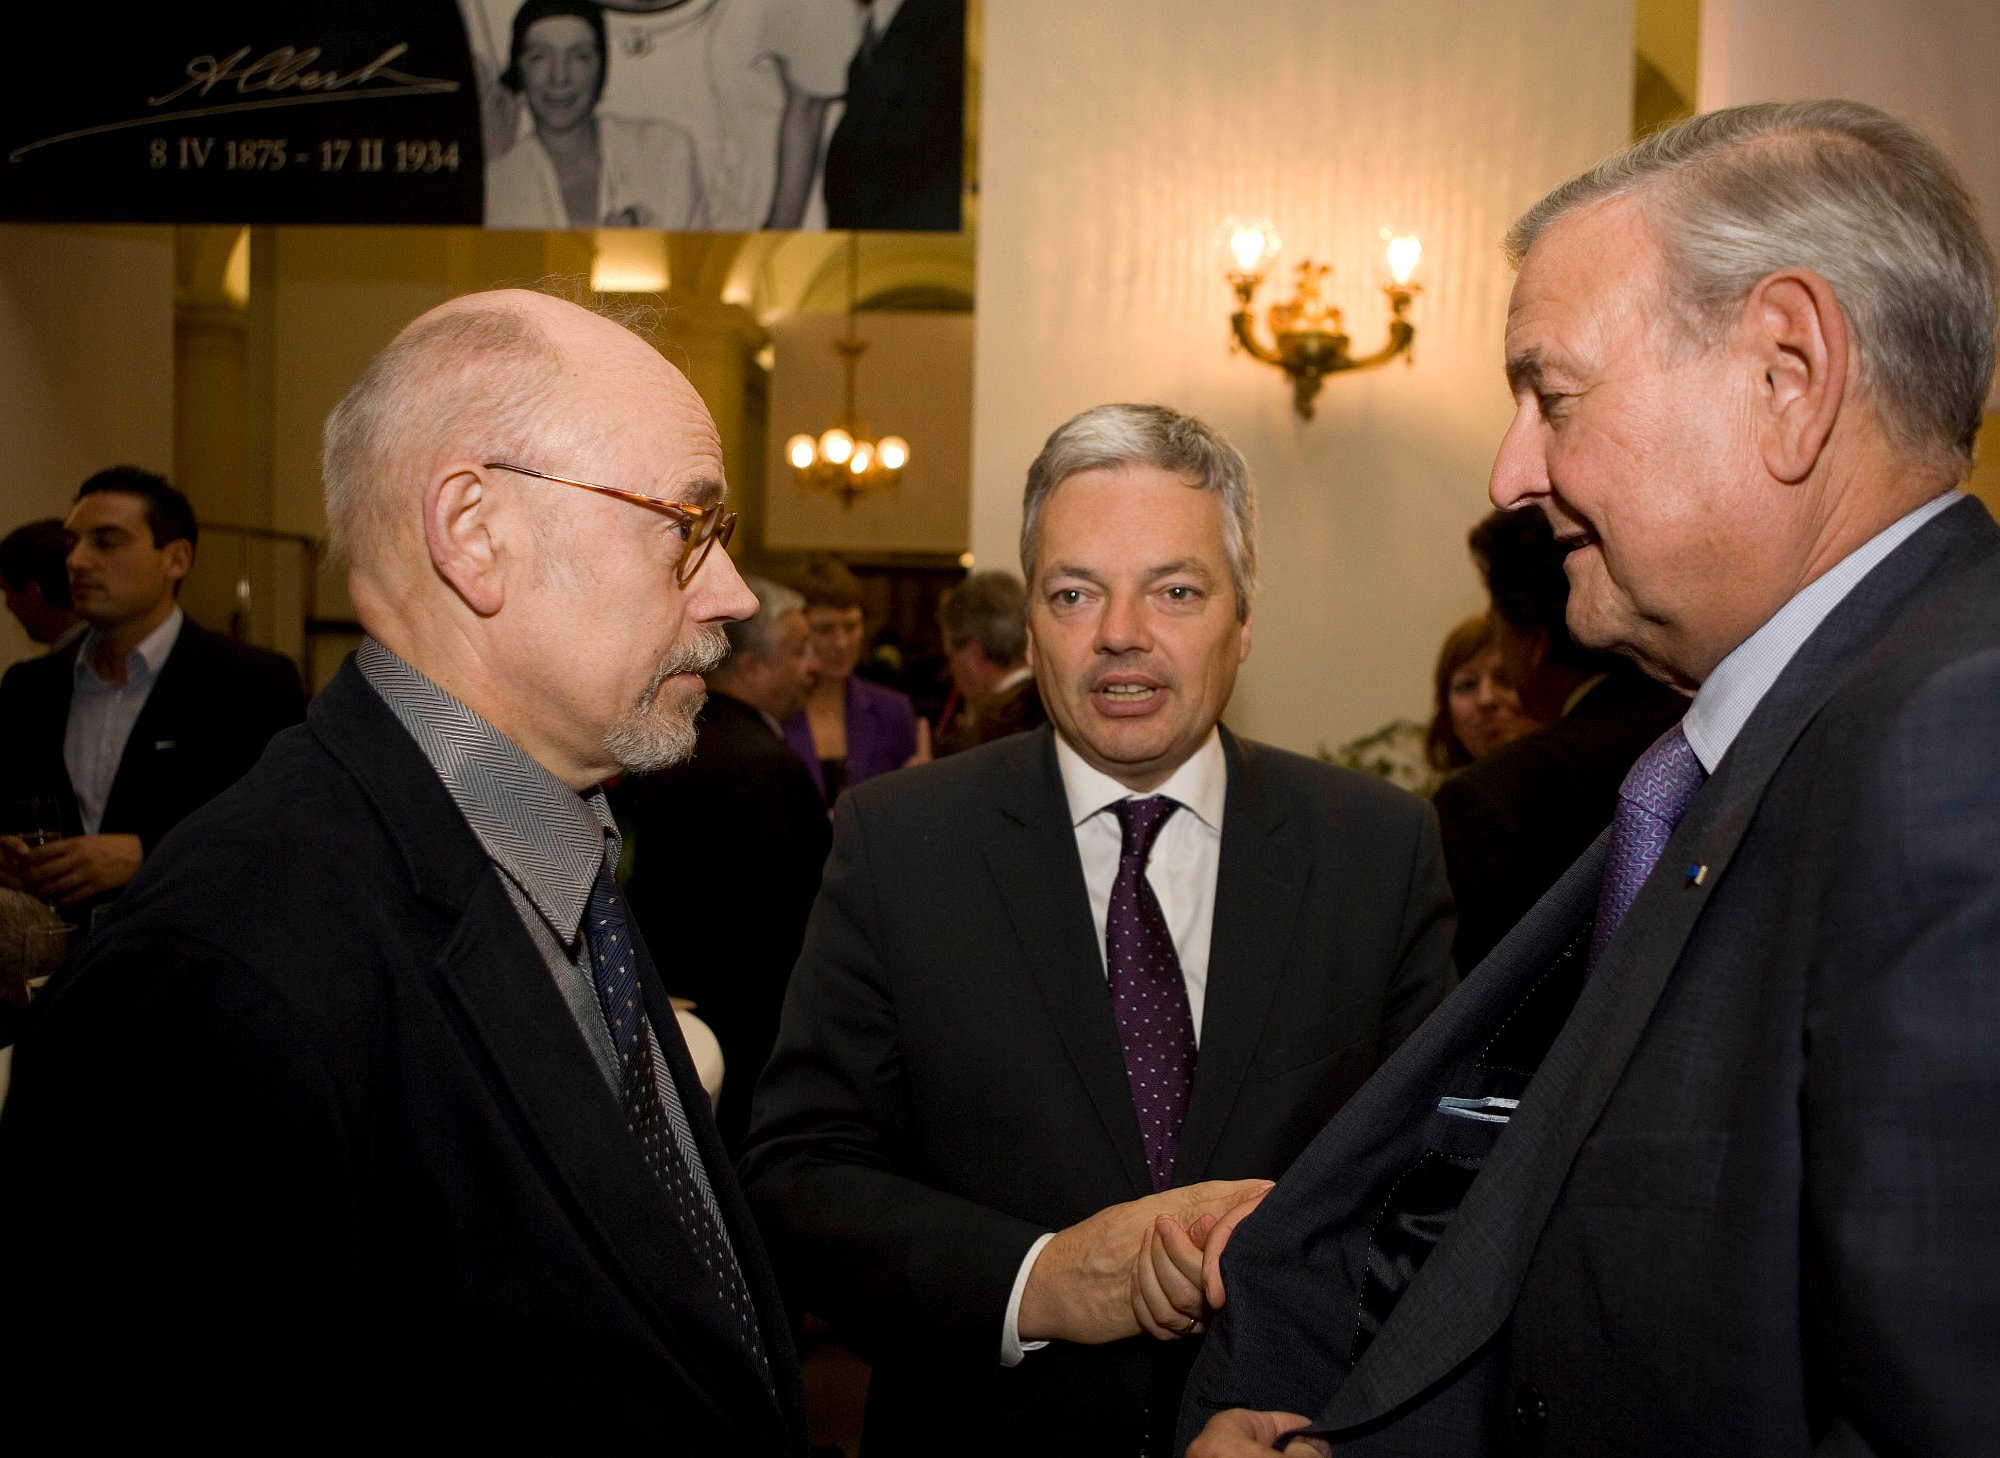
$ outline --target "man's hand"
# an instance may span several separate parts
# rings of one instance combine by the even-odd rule
[[[71,905],[123,887],[134,877],[143,860],[143,847],[138,835],[103,834],[55,840],[26,854],[23,888],[58,905]]]
[[[1091,1344],[1109,1342],[1140,1333],[1132,1296],[1134,1266],[1156,1221],[1164,1217],[1184,1231],[1206,1217],[1219,1219],[1241,1202],[1270,1188],[1269,1180],[1212,1181],[1168,1190],[1139,1200],[1110,1207],[1056,1234],[1037,1256],[1023,1291],[1017,1330],[1023,1342],[1054,1339]]]
[[[1309,1418],[1286,1412],[1229,1409],[1213,1416],[1188,1447],[1185,1458],[1256,1458],[1279,1450],[1289,1458],[1329,1458],[1332,1449],[1324,1440],[1313,1438],[1294,1438],[1281,1450],[1273,1447],[1282,1434],[1310,1426]]]
[[[905,768],[932,762],[933,756],[932,738],[929,721],[920,715],[915,718],[915,752],[903,763]]]
[[[1185,1228],[1164,1215],[1149,1230],[1132,1273],[1131,1296],[1135,1318],[1146,1333],[1165,1340],[1203,1332],[1214,1310],[1224,1305],[1219,1263],[1221,1254],[1236,1226],[1261,1203],[1271,1184],[1257,1181],[1259,1187],[1249,1190],[1223,1212],[1206,1211]]]
[[[0,885],[10,890],[27,891],[28,858],[32,853],[23,838],[13,835],[0,836]]]

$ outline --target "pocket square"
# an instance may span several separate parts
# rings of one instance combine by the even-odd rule
[[[169,739],[165,740],[156,741],[153,747],[155,751],[168,750],[177,748],[177,741]]]
[[[1481,1122],[1506,1123],[1510,1121],[1512,1111],[1518,1107],[1520,1100],[1494,1096],[1477,1098],[1442,1096],[1437,1103],[1437,1111],[1442,1114]]]

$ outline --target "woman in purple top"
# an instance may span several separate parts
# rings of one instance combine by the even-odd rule
[[[906,765],[919,757],[920,736],[913,706],[905,695],[854,677],[864,637],[860,583],[843,564],[830,560],[815,564],[794,584],[806,599],[807,617],[820,667],[820,676],[805,709],[783,723],[785,740],[809,768],[829,807],[844,787]]]

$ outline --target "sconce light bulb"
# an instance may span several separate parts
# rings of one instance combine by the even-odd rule
[[[1273,225],[1266,219],[1241,219],[1232,217],[1223,224],[1223,246],[1235,273],[1260,276],[1281,250],[1281,241]]]
[[[813,464],[816,448],[814,438],[805,434],[798,434],[788,439],[785,449],[786,458],[795,469],[805,470]]]
[[[844,465],[855,452],[854,438],[846,431],[836,427],[827,431],[819,438],[818,447],[821,457],[835,466]]]
[[[857,476],[865,475],[870,468],[873,452],[870,445],[865,441],[855,445],[852,455],[848,463],[850,471]]]
[[[1385,252],[1391,276],[1398,287],[1407,287],[1421,260],[1422,248],[1420,240],[1413,235],[1396,235],[1388,238]]]
[[[883,439],[877,447],[877,457],[884,468],[890,470],[900,470],[906,465],[910,457],[909,445],[903,438],[892,435]]]

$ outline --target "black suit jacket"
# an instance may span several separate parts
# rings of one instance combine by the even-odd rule
[[[1166,1443],[1191,1346],[1138,1338],[1098,1348],[1059,1343],[1006,1370],[998,1362],[1005,1307],[1023,1257],[1037,1238],[1151,1189],[1051,730],[1047,727],[859,786],[837,808],[833,852],[787,1001],[777,1049],[758,1091],[744,1180],[792,1298],[834,1323],[876,1362],[864,1443],[871,1454],[929,1451],[941,1434],[974,1453],[1130,1453]],[[1225,736],[1229,773],[1200,1053],[1174,1181],[1278,1175],[1336,1109],[1434,1007],[1449,986],[1449,909],[1432,814],[1422,801],[1361,775]]]
[[[1618,788],[1635,760],[1684,714],[1689,700],[1625,663],[1594,685],[1565,717],[1509,743],[1446,779],[1433,796],[1458,917],[1453,959],[1461,968],[1475,967],[1605,828],[1615,811]]]
[[[1229,1299],[1189,1386],[1183,1439],[1220,1406],[1270,1407],[1310,1414],[1342,1453],[1630,1455],[1993,1454],[2000,1444],[2000,1266],[1991,1259],[1993,1212],[2000,1207],[2000,980],[2000,530],[1969,500],[1929,523],[1865,578],[1799,650],[1716,768],[1587,981],[1581,969],[1606,849],[1601,839],[1332,1124],[1237,1234],[1223,1262]],[[1478,1123],[1438,1113],[1440,1096],[1521,1098],[1509,1124]]]
[[[849,68],[842,116],[828,145],[823,182],[830,228],[951,231],[960,229],[965,95],[965,0],[905,0],[870,56],[857,53]]]
[[[247,772],[276,732],[304,718],[304,698],[298,671],[290,659],[207,630],[187,619],[128,738],[100,823],[101,833],[138,834],[149,856],[168,830]],[[0,681],[0,770],[10,798],[48,794],[60,800],[66,835],[83,831],[63,756],[77,644],[64,650],[14,665]]]
[[[640,981],[760,1315],[777,1397],[725,1333],[729,1323],[503,884],[425,758],[350,661],[315,703],[307,726],[282,734],[254,772],[190,819],[134,879],[115,922],[35,1007],[0,1127],[0,1241],[36,1258],[15,1263],[0,1354],[10,1371],[37,1370],[37,1407],[63,1415],[71,1441],[192,1433],[225,1448],[332,1448],[397,1439],[464,1450],[803,1452],[803,1401],[782,1309],[649,956],[639,947]]]
[[[774,1042],[784,995],[829,848],[831,832],[824,799],[799,758],[754,708],[715,690],[699,716],[697,746],[687,763],[629,781],[623,799],[635,841],[628,900],[651,944],[662,949],[662,974],[669,991],[695,1001],[697,1015],[716,1032],[726,1071],[717,1113],[726,1146],[738,1149],[748,1125],[751,1094]]]

